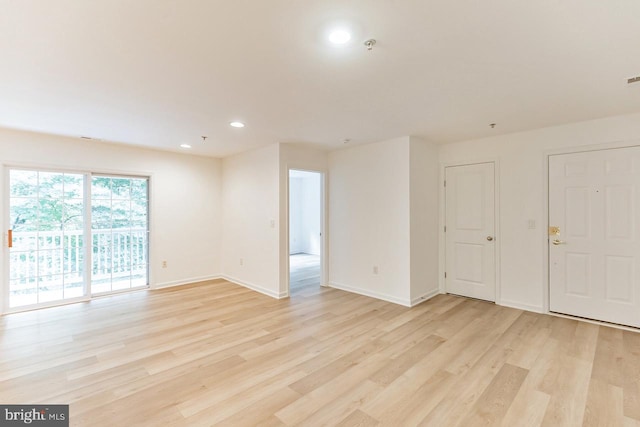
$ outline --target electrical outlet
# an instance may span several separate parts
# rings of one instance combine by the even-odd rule
[[[530,229],[536,229],[536,221],[533,219],[529,219],[527,223],[527,228]]]
[[[272,219],[270,222],[270,226],[271,228],[275,228],[275,220]]]
[[[168,261],[164,260],[162,262],[162,268],[167,268],[167,262]]]
[[[373,274],[376,275],[378,274],[378,266],[373,266]]]

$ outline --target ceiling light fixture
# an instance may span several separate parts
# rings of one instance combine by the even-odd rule
[[[180,145],[181,148],[188,149],[192,148],[192,146],[188,144],[184,143]]]
[[[351,39],[351,35],[348,31],[341,29],[337,30],[335,30],[330,33],[328,37],[329,41],[334,44],[340,45],[345,44]]]
[[[235,128],[241,128],[245,127],[245,124],[241,122],[237,121],[232,121],[231,123],[230,121],[230,126],[234,127]]]

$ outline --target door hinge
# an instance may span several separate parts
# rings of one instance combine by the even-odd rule
[[[444,276],[446,278],[447,278],[447,274],[445,271]]]
[[[446,180],[444,180],[444,187],[446,187]]]
[[[445,224],[444,229],[445,234],[447,230],[447,229]]]

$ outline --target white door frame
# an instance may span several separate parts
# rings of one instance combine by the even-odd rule
[[[2,259],[3,273],[0,283],[0,315],[36,310],[81,302],[91,301],[91,253],[92,249],[90,242],[91,236],[86,233],[87,225],[91,223],[90,209],[85,209],[84,216],[84,257],[84,273],[83,296],[25,306],[11,309],[9,305],[10,269],[10,257],[8,245],[8,233],[10,217],[10,170],[24,170],[53,173],[63,173],[82,175],[84,184],[83,197],[84,202],[90,199],[90,184],[91,172],[85,170],[45,166],[33,166],[22,164],[7,163],[2,165],[3,190],[2,195],[3,211],[0,215],[3,229],[2,234]]]
[[[290,220],[289,216],[290,210],[290,172],[294,171],[311,172],[320,174],[320,192],[321,196],[320,207],[320,221],[321,237],[320,241],[321,247],[320,251],[321,255],[320,276],[320,286],[328,287],[328,257],[327,232],[328,228],[327,223],[328,219],[327,210],[327,189],[328,187],[327,172],[319,169],[300,168],[293,166],[287,166],[286,187],[286,253],[286,297],[290,296]]]
[[[546,279],[546,286],[543,286],[543,313],[552,314],[557,314],[550,312],[550,265],[549,240],[548,229],[550,225],[549,212],[550,209],[549,204],[549,157],[553,155],[570,154],[595,151],[599,151],[611,149],[627,148],[640,146],[640,140],[634,140],[632,141],[619,141],[607,143],[581,146],[575,146],[544,151],[543,164],[543,174],[545,197],[543,197],[543,209],[546,214],[545,225],[542,231],[544,234],[542,239],[543,255],[543,275]],[[597,321],[591,321],[599,324],[602,322]],[[562,316],[569,316],[571,315],[558,314]]]
[[[475,159],[471,161],[461,162],[444,162],[440,163],[439,179],[439,239],[438,245],[439,249],[439,293],[446,293],[446,286],[444,274],[446,269],[446,235],[444,231],[446,220],[446,196],[444,184],[445,180],[446,167],[467,166],[488,163],[494,163],[494,183],[495,187],[494,196],[495,234],[495,292],[496,304],[502,305],[501,298],[501,282],[500,278],[501,248],[500,217],[500,167],[498,158],[487,158],[483,159]]]
[[[81,174],[85,176],[85,197],[89,202],[91,198],[91,177],[95,175],[118,176],[147,179],[147,198],[148,222],[147,245],[148,250],[147,285],[136,290],[152,289],[152,252],[151,242],[154,216],[151,211],[156,198],[151,196],[153,178],[154,173],[150,171],[130,171],[114,169],[78,169],[69,167],[38,163],[24,162],[6,162],[0,164],[0,183],[2,190],[0,194],[3,198],[0,202],[0,222],[5,229],[1,231],[3,248],[0,252],[2,258],[0,262],[1,269],[0,286],[0,315],[36,310],[81,302],[91,301],[94,297],[91,292],[92,254],[91,235],[86,236],[88,240],[85,250],[86,275],[85,280],[85,296],[58,302],[46,303],[36,307],[28,307],[24,309],[10,309],[8,298],[9,279],[10,275],[9,266],[8,236],[7,232],[10,218],[8,201],[10,193],[10,181],[9,177],[11,169],[17,169],[63,173]],[[86,209],[84,221],[91,225],[91,209]],[[129,291],[125,290],[104,295],[107,296]]]

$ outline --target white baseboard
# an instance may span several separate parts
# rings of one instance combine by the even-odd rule
[[[151,289],[159,289],[171,287],[187,285],[199,282],[220,279],[224,277],[218,274],[219,275],[214,275],[197,277],[178,280],[176,281],[157,283],[150,286]]]
[[[247,288],[263,294],[277,299],[282,299],[288,297],[288,292],[275,292],[271,290],[255,284],[248,282],[232,277],[224,275],[219,276],[228,281],[233,283]]]
[[[522,310],[527,311],[539,313],[545,313],[542,307],[526,304],[521,303],[503,299],[499,300],[501,301],[496,301],[496,304],[499,305]]]
[[[401,305],[408,307],[411,307],[411,302],[409,299],[399,298],[386,294],[372,291],[364,289],[358,288],[343,284],[335,282],[329,282],[329,287],[330,287],[370,297]]]
[[[432,298],[437,295],[441,293],[439,288],[437,288],[424,293],[424,294],[412,299],[411,302],[411,307],[415,306]]]

